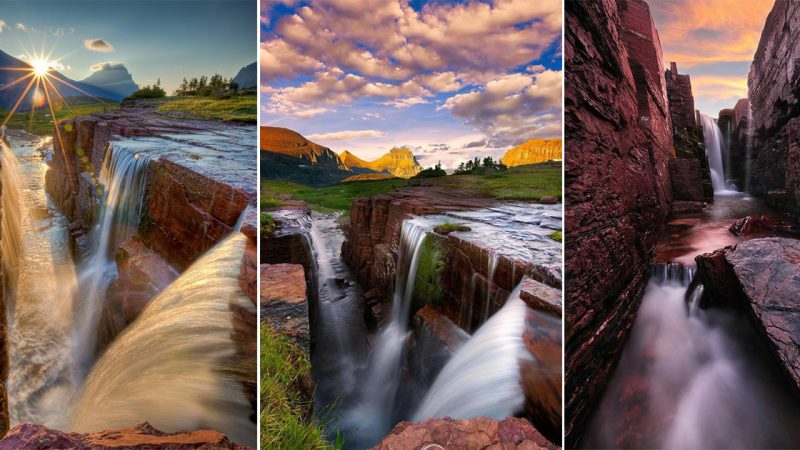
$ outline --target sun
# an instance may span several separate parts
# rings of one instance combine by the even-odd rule
[[[31,60],[31,64],[33,72],[36,77],[45,77],[52,66],[52,62],[46,61],[48,60],[36,58]]]

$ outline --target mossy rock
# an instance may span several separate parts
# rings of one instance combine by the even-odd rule
[[[446,235],[450,233],[458,231],[461,232],[466,232],[471,231],[471,228],[465,225],[447,222],[436,226],[432,229],[439,234]]]
[[[440,242],[441,238],[437,240],[434,236],[429,235],[423,242],[420,250],[419,259],[412,296],[412,313],[428,304],[442,304],[444,297],[444,290],[442,278],[445,266],[445,250]]]

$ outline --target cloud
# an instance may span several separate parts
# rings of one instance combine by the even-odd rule
[[[428,101],[419,96],[403,98],[382,103],[385,105],[390,105],[396,108],[408,108],[415,105],[428,103]]]
[[[20,31],[24,31],[23,32],[27,31],[27,27],[22,23],[16,23],[15,28]]]
[[[475,148],[484,147],[488,144],[486,139],[482,139],[482,140],[470,142],[466,144],[463,148],[467,149],[470,148]]]
[[[377,130],[343,130],[345,131],[329,132],[331,133],[312,134],[307,137],[312,140],[338,141],[355,139],[360,138],[372,138],[384,136],[384,132]]]
[[[489,146],[513,145],[534,137],[546,137],[560,134],[560,116],[562,81],[562,72],[548,70],[534,76],[517,73],[511,74],[489,82],[481,89],[450,97],[439,109],[449,109],[455,116],[465,118],[467,124],[479,128],[489,136]]]
[[[300,53],[296,48],[286,44],[285,42],[279,39],[276,39],[268,41],[262,42],[260,46],[260,63],[262,82],[269,82],[280,79],[292,78],[300,75],[309,74],[324,67],[322,63],[306,55]]]
[[[127,70],[124,64],[120,62],[105,62],[101,63],[95,64],[90,67],[91,72],[95,72],[105,70],[123,69]]]
[[[114,50],[113,46],[108,42],[102,39],[96,38],[84,40],[84,47],[90,50],[98,52],[110,52]]]
[[[9,29],[9,27],[5,21],[1,19],[0,20],[0,33],[4,32],[4,31]]]

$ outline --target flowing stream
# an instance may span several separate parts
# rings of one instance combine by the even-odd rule
[[[9,352],[8,397],[12,425],[34,423],[64,430],[93,431],[134,426],[147,421],[163,431],[205,428],[217,429],[241,444],[256,446],[256,431],[251,394],[244,388],[255,381],[254,353],[249,349],[256,336],[243,318],[255,314],[255,305],[242,291],[239,278],[247,238],[236,229],[151,300],[139,316],[99,356],[96,347],[99,312],[105,299],[105,290],[116,275],[113,253],[118,244],[136,233],[145,195],[147,156],[109,145],[101,176],[105,191],[97,225],[91,232],[93,246],[82,264],[73,264],[69,223],[45,191],[46,158],[52,141],[13,130],[10,137],[12,146],[2,145],[3,227],[20,227],[2,235],[4,271],[15,273],[9,317]]]

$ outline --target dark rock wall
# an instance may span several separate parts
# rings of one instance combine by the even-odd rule
[[[636,314],[648,276],[648,269],[661,228],[669,210],[670,188],[668,161],[673,157],[672,130],[667,103],[659,40],[646,4],[642,1],[605,1],[590,2],[571,0],[566,2],[565,50],[566,80],[565,86],[566,178],[566,276],[568,280],[566,296],[566,375],[566,447],[573,447],[578,443],[593,409],[598,402],[615,366]]]
[[[7,307],[5,295],[5,288],[6,282],[3,271],[0,271],[0,436],[6,435],[10,427],[10,421],[8,405],[8,397],[7,386],[9,367],[8,342],[8,326]],[[5,135],[5,127],[0,128],[0,138],[6,146],[8,144]],[[0,222],[4,212],[0,202]],[[0,262],[5,256],[0,251]],[[0,183],[0,196],[2,196],[2,183]],[[4,169],[0,164],[0,172]],[[4,238],[0,233],[0,239]]]
[[[686,74],[679,74],[676,63],[672,62],[665,74],[665,79],[672,125],[674,146],[676,155],[679,159],[671,161],[670,166],[673,198],[677,200],[694,201],[713,201],[713,189],[708,161],[704,149],[702,129],[697,122],[690,76]],[[681,159],[696,160],[695,164]]]
[[[749,98],[751,103],[755,138],[753,149],[751,192],[765,198],[768,203],[795,217],[800,217],[800,118],[800,3],[789,0],[777,0],[767,18],[748,78]]]

